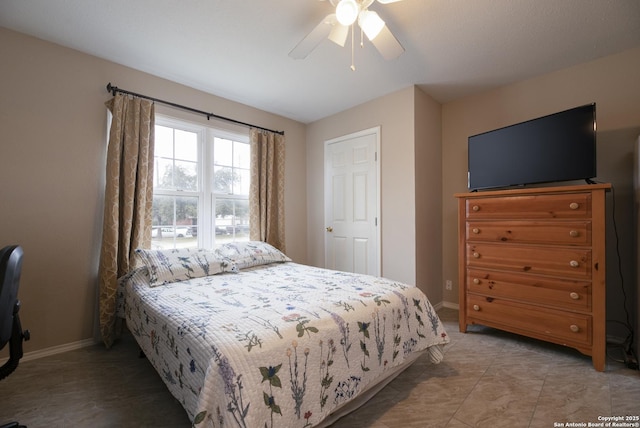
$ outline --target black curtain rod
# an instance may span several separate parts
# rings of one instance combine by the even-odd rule
[[[189,107],[144,95],[121,89],[116,86],[114,86],[109,82],[106,87],[109,93],[110,91],[114,97],[117,92],[124,94],[146,99],[176,108],[185,110],[194,113],[206,116],[208,121],[212,117],[214,118],[240,125],[256,128],[262,130],[284,135],[284,131],[278,131],[247,123],[233,119]]]

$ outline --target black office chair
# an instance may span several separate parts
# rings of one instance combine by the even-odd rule
[[[22,331],[21,325],[18,313],[20,308],[20,302],[17,298],[22,263],[23,251],[19,245],[3,247],[0,251],[0,351],[9,343],[10,349],[10,356],[7,362],[0,367],[0,380],[4,379],[16,369],[23,354],[22,342],[30,339],[30,334],[28,330]],[[0,428],[26,428],[16,422],[1,425]]]

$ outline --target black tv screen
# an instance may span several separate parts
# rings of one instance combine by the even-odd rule
[[[529,184],[575,180],[588,180],[596,176],[596,125],[595,103],[582,106],[473,136],[468,138],[468,187],[471,191],[492,188],[521,186]]]

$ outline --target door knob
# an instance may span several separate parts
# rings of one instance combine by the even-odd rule
[[[330,227],[326,227],[326,231],[329,232],[333,232],[333,228],[329,226]]]

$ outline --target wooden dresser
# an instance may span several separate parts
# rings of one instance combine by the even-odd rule
[[[480,324],[574,348],[591,357],[596,370],[604,372],[606,345],[605,295],[605,194],[610,184],[587,185],[491,191],[457,194],[459,205],[459,276],[460,332],[466,332],[468,324]]]

